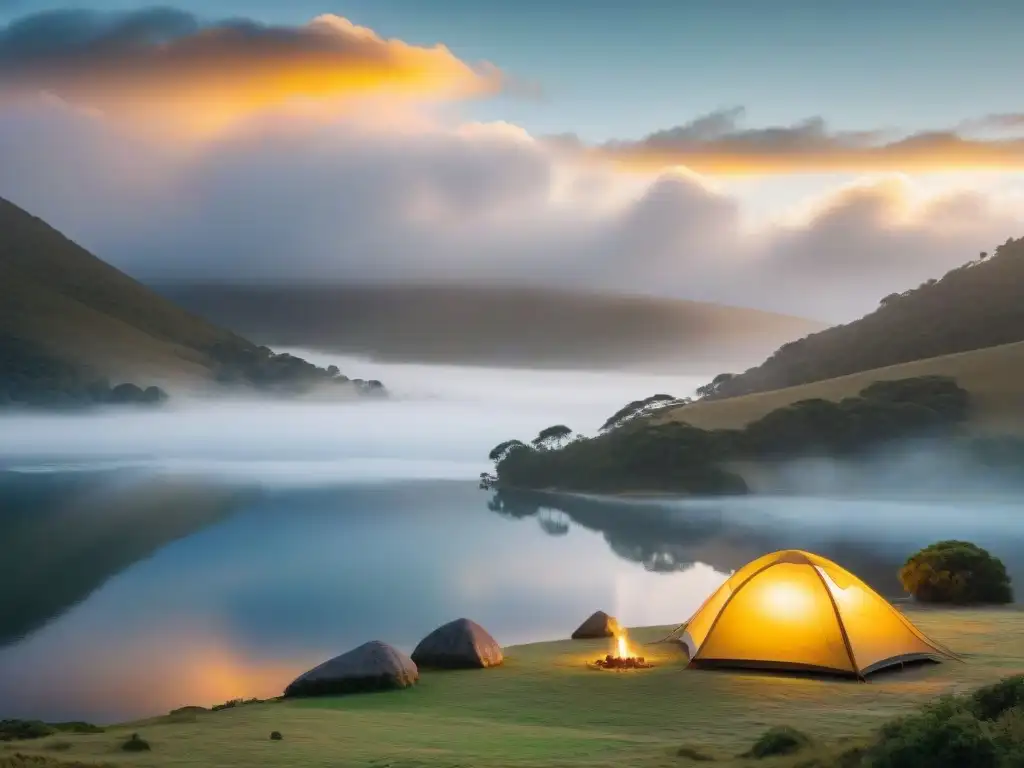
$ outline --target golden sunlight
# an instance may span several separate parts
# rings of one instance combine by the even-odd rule
[[[423,47],[381,37],[340,17],[322,15],[306,26],[281,28],[277,37],[226,27],[213,27],[158,45],[144,40],[114,54],[100,47],[82,52],[72,59],[57,51],[25,63],[0,89],[0,99],[50,93],[74,105],[93,108],[109,116],[155,124],[165,120],[184,133],[216,133],[239,120],[296,103],[321,104],[333,113],[348,103],[362,104],[369,96],[414,103],[453,100],[497,93],[503,86],[503,74],[491,65],[473,66],[461,60],[443,45]]]

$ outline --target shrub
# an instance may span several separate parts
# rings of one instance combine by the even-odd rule
[[[789,726],[779,726],[770,728],[761,735],[747,753],[742,756],[760,759],[776,756],[787,755],[800,751],[810,744],[810,739],[803,733]]]
[[[283,738],[282,734],[278,731],[273,731],[270,735],[270,739],[273,740],[282,740]]]
[[[1010,580],[1003,563],[984,549],[968,542],[949,540],[930,545],[910,557],[899,572],[900,581],[906,591],[922,602],[967,604],[984,603],[1010,603],[1013,599]]]
[[[123,743],[122,748],[125,751],[135,752],[148,751],[151,749],[149,743],[140,737],[137,733],[133,733],[129,739]]]
[[[945,702],[917,714],[901,718],[884,726],[877,741],[867,752],[867,764],[875,768],[918,768],[923,765],[932,768],[997,768],[1000,764],[1000,750],[985,724],[955,702]]]
[[[970,709],[975,716],[983,720],[996,720],[1009,710],[1024,708],[1024,674],[1007,678],[997,683],[976,690],[971,696]]]
[[[210,711],[219,711],[245,705],[263,703],[263,700],[256,698],[245,699],[241,698],[237,698],[235,699],[231,699],[221,704],[213,705],[210,709]]]
[[[12,719],[0,721],[0,741],[24,740],[42,738],[50,735],[56,732],[54,728],[41,721]]]

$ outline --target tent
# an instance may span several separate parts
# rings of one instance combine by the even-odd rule
[[[703,604],[683,627],[680,639],[689,652],[691,667],[740,667],[830,673],[862,678],[883,668],[914,661],[956,658],[955,654],[925,636],[906,617],[862,581],[828,559],[801,550],[784,550],[763,556],[738,570]]]

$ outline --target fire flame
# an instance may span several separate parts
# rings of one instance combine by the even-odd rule
[[[626,632],[622,629],[616,636],[615,651],[614,655],[619,658],[631,658],[633,655],[629,647]]]

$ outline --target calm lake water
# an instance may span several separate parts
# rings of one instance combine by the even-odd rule
[[[464,615],[482,623],[503,645],[565,637],[591,612],[603,608],[631,626],[682,622],[731,570],[768,551],[796,547],[814,550],[853,570],[887,596],[900,593],[894,574],[908,553],[941,538],[969,538],[1005,559],[1017,584],[1024,584],[1024,526],[1015,501],[927,502],[761,497],[725,500],[625,503],[570,497],[498,497],[467,480],[384,480],[361,484],[321,482],[305,487],[218,479],[178,470],[133,468],[82,471],[0,472],[0,717],[113,721],[160,713],[187,704],[210,705],[230,698],[277,695],[296,674],[363,641],[379,638],[407,650],[438,624]]]
[[[337,362],[348,375],[383,379],[395,397],[370,403],[190,402],[177,399],[155,412],[112,411],[78,416],[9,415],[0,419],[0,717],[117,721],[238,697],[275,696],[299,673],[368,639],[380,639],[410,651],[421,637],[443,622],[464,616],[482,623],[503,645],[565,637],[593,611],[602,608],[632,626],[682,622],[731,570],[768,551],[801,546],[835,559],[890,596],[899,592],[895,571],[914,549],[947,536],[972,539],[1004,558],[1018,584],[1024,584],[1024,527],[1016,497],[1002,489],[1008,501],[888,502],[900,492],[946,499],[955,492],[992,493],[1002,482],[929,451],[882,457],[866,471],[820,463],[793,465],[786,474],[790,498],[615,504],[579,498],[496,497],[475,487],[490,448],[507,438],[531,439],[542,428],[558,422],[592,435],[623,403],[660,392],[684,396],[712,375],[686,379],[600,372],[475,369],[330,359],[292,350],[322,363]],[[838,501],[872,492],[875,500]]]

